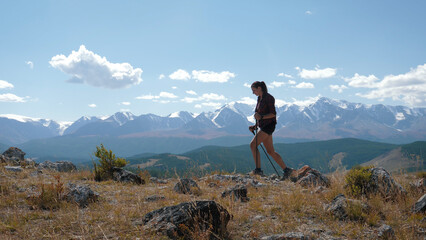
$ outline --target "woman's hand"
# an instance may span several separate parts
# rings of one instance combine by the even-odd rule
[[[256,125],[251,125],[253,126],[249,126],[249,130],[252,132],[254,132],[256,129]]]
[[[262,116],[258,113],[257,112],[254,114],[254,118],[257,120],[261,120],[262,118]]]

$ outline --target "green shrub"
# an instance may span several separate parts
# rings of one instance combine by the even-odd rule
[[[108,180],[113,178],[113,171],[114,167],[122,168],[123,167],[127,164],[126,160],[123,158],[118,158],[113,154],[111,150],[107,150],[101,143],[100,147],[96,145],[96,152],[94,152],[95,156],[98,158],[99,164],[93,162],[94,168],[94,177],[95,181],[99,181]]]
[[[364,167],[358,166],[354,166],[345,177],[345,181],[346,183],[345,187],[347,191],[348,194],[355,197],[359,197],[359,196],[368,194],[369,191],[371,187],[371,181],[372,173],[368,170],[372,167],[370,166]]]

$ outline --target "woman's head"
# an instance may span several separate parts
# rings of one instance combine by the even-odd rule
[[[257,96],[264,94],[262,93],[266,93],[268,92],[266,84],[262,81],[257,81],[253,82],[251,86],[253,93],[254,94]]]

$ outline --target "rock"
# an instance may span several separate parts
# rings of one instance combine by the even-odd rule
[[[201,190],[195,181],[191,179],[180,179],[180,180],[174,187],[174,191],[181,194],[196,194],[201,192]]]
[[[25,158],[23,163],[27,168],[30,167],[28,168],[33,168],[37,166],[38,164],[32,159],[27,158],[26,160]]]
[[[5,156],[1,155],[0,156],[0,163],[6,164],[7,162],[7,160]]]
[[[349,218],[349,219],[354,220],[359,220],[357,219],[352,219],[361,216],[349,216],[348,212],[348,208],[351,206],[360,206],[362,212],[368,212],[369,210],[369,206],[365,204],[358,200],[348,199],[342,194],[339,194],[333,199],[331,203],[325,206],[325,210],[333,215],[340,220],[345,220]]]
[[[299,232],[291,232],[284,234],[280,234],[268,236],[262,237],[261,240],[307,240],[311,239],[309,237],[304,235],[303,233]]]
[[[67,184],[68,190],[69,190],[65,196],[67,200],[67,201],[76,203],[81,207],[87,207],[87,206],[90,202],[94,202],[98,200],[99,194],[95,192],[94,192],[87,186],[83,186],[77,185],[70,183]]]
[[[168,182],[167,180],[163,179],[159,179],[156,177],[151,177],[150,180],[150,182],[162,184],[167,184]]]
[[[280,178],[277,174],[273,174],[269,176],[268,179],[268,180],[272,181],[277,180],[281,179]]]
[[[401,194],[406,194],[407,192],[406,191],[401,185],[394,181],[394,180],[387,171],[383,168],[379,167],[380,168],[372,168],[369,170],[372,174],[371,178],[372,182],[372,183],[369,189],[369,192],[374,193],[379,193],[384,197],[387,199],[392,199]]]
[[[247,187],[243,185],[238,184],[232,188],[227,190],[222,193],[222,198],[224,198],[228,196],[232,198],[235,201],[240,200],[241,202],[245,202],[249,201],[249,198],[247,196]]]
[[[304,166],[298,170],[297,170],[290,176],[290,180],[299,184],[304,187],[313,186],[322,186],[329,187],[330,183],[330,182],[327,177],[326,177],[317,170],[311,168],[307,165]]]
[[[44,162],[39,164],[38,167],[40,169],[47,169],[60,172],[67,172],[76,171],[77,169],[75,165],[72,162],[68,161],[58,161],[56,162],[46,161]]]
[[[151,212],[145,215],[143,219],[144,228],[165,234],[172,239],[182,239],[189,240],[199,236],[195,234],[204,233],[209,234],[209,239],[224,239],[227,233],[227,225],[231,217],[227,210],[214,201],[197,201],[191,202],[182,203],[178,205],[165,207]]]
[[[241,176],[237,175],[225,175],[215,174],[215,175],[208,177],[213,180],[222,182],[225,181],[232,181],[246,185],[250,184],[251,185],[254,187],[262,187],[266,185],[260,183],[255,179],[252,176],[248,175]]]
[[[153,202],[161,200],[164,200],[165,198],[165,196],[155,195],[151,195],[153,196],[149,196],[145,198],[145,201],[149,202]]]
[[[34,177],[38,176],[43,173],[41,170],[36,170],[32,172],[31,171],[30,176]]]
[[[141,184],[145,184],[145,180],[141,179],[141,177],[129,171],[125,170],[124,169],[115,167],[114,169],[113,167],[113,180],[120,182],[130,183]]]
[[[415,213],[421,213],[426,211],[426,194],[425,194],[414,204],[412,212],[413,211]]]
[[[24,162],[24,157],[26,153],[21,150],[21,149],[15,147],[11,147],[3,153],[3,155],[5,159],[8,164],[11,164],[16,166],[21,165],[21,162]]]
[[[381,239],[395,239],[395,234],[393,229],[389,225],[383,224],[378,230],[378,237]]]
[[[426,189],[426,180],[425,178],[421,178],[423,179],[420,179],[414,182],[410,183],[410,187],[414,190],[415,190],[419,192],[424,192]]]
[[[5,166],[5,170],[13,172],[21,172],[24,170],[19,166]]]

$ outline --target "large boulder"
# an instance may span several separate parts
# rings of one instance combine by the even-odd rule
[[[307,165],[306,165],[301,168],[293,172],[290,177],[290,180],[299,184],[304,187],[313,186],[313,187],[318,186],[323,186],[327,187],[330,186],[330,182],[327,177],[326,177],[317,170],[312,168]]]
[[[145,184],[145,180],[141,179],[141,177],[129,171],[125,170],[124,169],[115,167],[113,170],[113,180],[121,182],[130,183],[141,184]]]
[[[65,196],[66,200],[77,204],[81,207],[87,207],[87,206],[90,202],[94,202],[98,200],[99,194],[91,190],[90,187],[86,186],[76,185],[71,183],[67,183],[68,191]]]
[[[56,162],[46,161],[44,162],[39,164],[38,167],[40,169],[47,169],[60,172],[67,172],[76,171],[77,169],[75,165],[72,162],[68,161],[58,161]]]
[[[426,194],[425,194],[414,204],[412,212],[413,211],[415,213],[424,213],[426,210]]]
[[[392,199],[399,195],[404,195],[407,193],[405,189],[391,177],[391,176],[384,168],[380,167],[376,168],[372,168],[368,170],[372,173],[371,178],[371,183],[368,189],[371,193],[378,193],[380,194],[387,199]]]
[[[358,217],[359,216],[351,216],[351,213],[349,212],[349,208],[361,208],[361,212],[367,213],[370,209],[368,205],[365,204],[358,200],[348,199],[342,194],[339,194],[333,199],[331,203],[325,206],[325,210],[340,220],[348,220],[346,219],[355,220],[360,220],[358,219],[354,219]]]
[[[235,201],[240,200],[241,202],[245,202],[249,201],[249,198],[247,196],[247,187],[244,185],[237,184],[237,185],[230,189],[224,191],[221,196],[223,197],[221,198],[229,197]]]
[[[194,180],[190,179],[180,179],[178,183],[174,186],[174,191],[181,194],[197,194],[201,192],[201,190],[198,185]]]
[[[2,159],[6,161],[6,163],[16,166],[22,165],[20,164],[24,162],[24,157],[26,153],[21,150],[21,149],[14,147],[10,147],[9,149],[5,151],[2,155],[5,157]]]
[[[166,235],[172,239],[182,239],[189,240],[198,237],[200,233],[207,234],[210,239],[222,239],[226,237],[227,231],[227,225],[231,217],[227,210],[214,201],[196,201],[194,202],[190,202],[182,203],[178,205],[165,207],[151,212],[145,215],[142,221],[146,229],[155,231]]]

